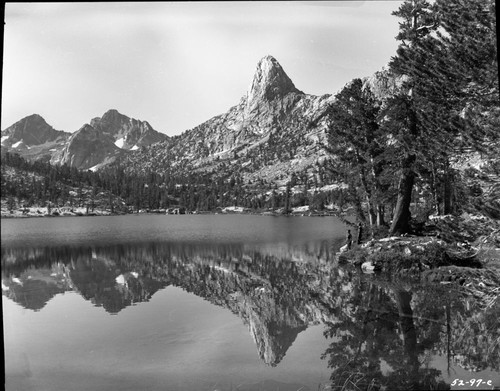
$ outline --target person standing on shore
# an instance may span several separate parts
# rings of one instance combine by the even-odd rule
[[[357,244],[359,245],[361,244],[362,234],[362,224],[360,221],[358,224],[358,229]]]
[[[350,250],[352,246],[352,235],[350,230],[347,230],[347,235],[346,239],[347,245],[347,249]]]

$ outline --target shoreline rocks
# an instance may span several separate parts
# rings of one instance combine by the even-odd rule
[[[340,265],[352,265],[365,274],[381,276],[389,281],[407,281],[417,283],[427,283],[453,286],[464,290],[480,300],[486,307],[500,300],[500,250],[491,246],[485,249],[481,247],[481,242],[465,246],[460,243],[449,243],[435,237],[428,237],[408,236],[406,237],[392,237],[376,240],[372,240],[343,253],[337,253],[337,260]]]

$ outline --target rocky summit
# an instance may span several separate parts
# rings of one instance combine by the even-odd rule
[[[131,150],[135,150],[140,148],[166,139],[165,135],[154,130],[147,121],[140,121],[126,116],[113,109],[108,111],[100,118],[95,118],[91,120],[90,125],[104,135],[112,138],[116,146],[122,149]]]
[[[90,124],[86,124],[72,135],[62,150],[55,153],[50,162],[57,164],[66,164],[72,167],[95,170],[112,162],[126,153],[168,138],[169,137],[154,130],[148,122],[130,118],[120,113],[116,110],[109,110],[100,118],[95,118],[91,120]]]
[[[56,130],[51,126],[38,114],[33,114],[22,119],[1,132],[1,142],[2,150],[14,151],[28,158],[49,160],[55,150],[60,149],[69,138],[71,134],[63,131]]]
[[[293,93],[304,94],[298,90],[275,58],[268,55],[261,59],[258,64],[254,77],[246,98],[245,112],[247,114],[259,109],[263,104],[271,102],[275,100],[284,98],[288,93]]]

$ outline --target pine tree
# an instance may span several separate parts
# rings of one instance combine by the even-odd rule
[[[291,211],[291,206],[290,208],[291,202],[291,181],[287,182],[286,187],[284,202],[284,208],[283,213],[285,214],[289,214]]]

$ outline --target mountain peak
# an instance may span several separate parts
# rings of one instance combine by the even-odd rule
[[[109,128],[113,128],[113,132],[121,128],[124,123],[128,123],[130,120],[130,118],[122,114],[115,109],[110,109],[103,114],[102,117],[96,117],[91,120],[90,125],[99,130],[109,132]]]
[[[46,123],[45,119],[40,115],[35,113],[36,114],[32,114],[24,118],[24,120],[29,120],[42,122]]]
[[[40,114],[32,114],[25,117],[20,120],[6,129],[2,131],[2,145],[7,146],[14,145],[21,140],[25,145],[29,146],[45,144],[50,141],[54,141],[60,137],[65,136],[65,132],[59,131],[50,126]]]
[[[32,125],[39,126],[50,127],[42,116],[38,114],[32,114],[23,118],[17,122],[13,125],[10,127],[18,125],[27,126],[27,124]]]
[[[271,55],[266,55],[258,62],[257,67],[266,66],[275,66],[279,68],[281,68],[281,66],[277,60]]]
[[[277,60],[272,55],[267,55],[258,62],[256,71],[251,85],[247,94],[247,108],[252,108],[261,101],[271,101],[278,97],[282,97],[291,92],[303,93],[297,89],[294,84],[285,72]]]
[[[126,116],[122,114],[115,109],[111,109],[107,111],[106,111],[101,118],[102,121],[113,122],[118,120],[119,121],[125,119],[125,120],[129,120],[130,119]]]

